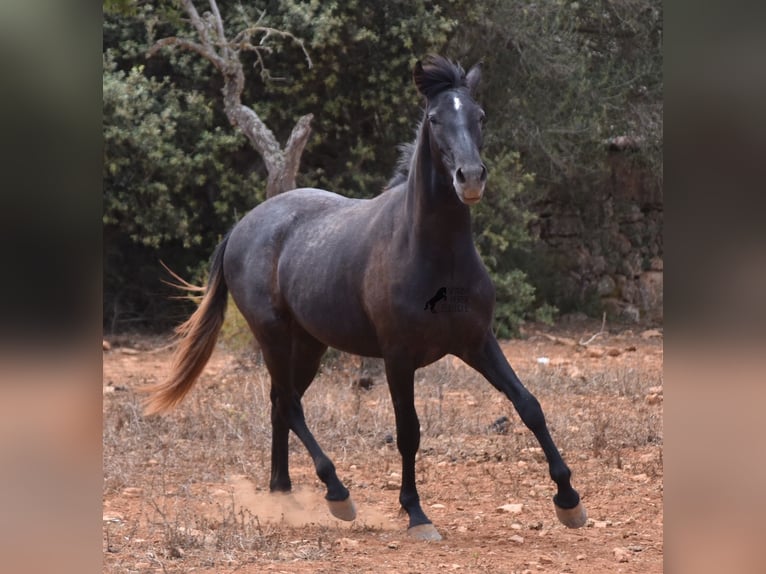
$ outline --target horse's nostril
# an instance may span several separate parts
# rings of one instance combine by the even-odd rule
[[[466,180],[461,168],[458,168],[456,172],[456,179],[458,183],[465,183]]]

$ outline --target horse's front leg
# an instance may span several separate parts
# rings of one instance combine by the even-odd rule
[[[550,476],[557,486],[557,493],[553,498],[557,516],[564,525],[571,528],[577,528],[586,524],[587,516],[577,491],[573,489],[570,482],[571,472],[563,460],[549,433],[541,406],[538,401],[523,385],[504,356],[494,335],[490,331],[480,346],[461,355],[464,361],[479,372],[495,387],[502,392],[510,399],[524,424],[530,429],[537,439],[546,457],[549,467]]]
[[[414,403],[414,369],[404,361],[385,359],[386,373],[395,413],[397,436],[397,446],[402,459],[402,477],[399,501],[409,517],[408,534],[415,538],[425,540],[441,540],[441,536],[423,510],[421,506],[416,486],[415,471],[415,460],[420,441],[420,427]]]

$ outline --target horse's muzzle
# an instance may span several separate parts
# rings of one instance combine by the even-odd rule
[[[456,169],[453,175],[453,184],[459,198],[464,204],[471,205],[479,202],[483,195],[487,178],[487,170],[483,163],[467,168],[460,168]]]

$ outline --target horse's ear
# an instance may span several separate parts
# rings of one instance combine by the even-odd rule
[[[425,95],[423,87],[424,73],[423,63],[419,60],[415,64],[413,70],[413,79],[416,86],[419,92],[423,95]]]
[[[481,72],[482,62],[479,62],[473,66],[466,75],[466,83],[471,93],[475,94],[477,88],[481,78]]]

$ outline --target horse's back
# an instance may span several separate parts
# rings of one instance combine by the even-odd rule
[[[370,200],[350,199],[331,192],[313,188],[302,188],[281,194],[262,203],[246,215],[233,229],[228,242],[224,262],[224,271],[227,284],[237,305],[255,331],[270,328],[283,317],[294,319],[317,338],[333,346],[343,347],[343,323],[348,327],[348,333],[357,332],[360,343],[366,337],[371,340],[364,347],[374,347],[372,330],[361,301],[364,277],[375,244],[384,239],[391,222],[390,206],[392,197]],[[366,354],[373,352],[373,348],[365,348]]]

